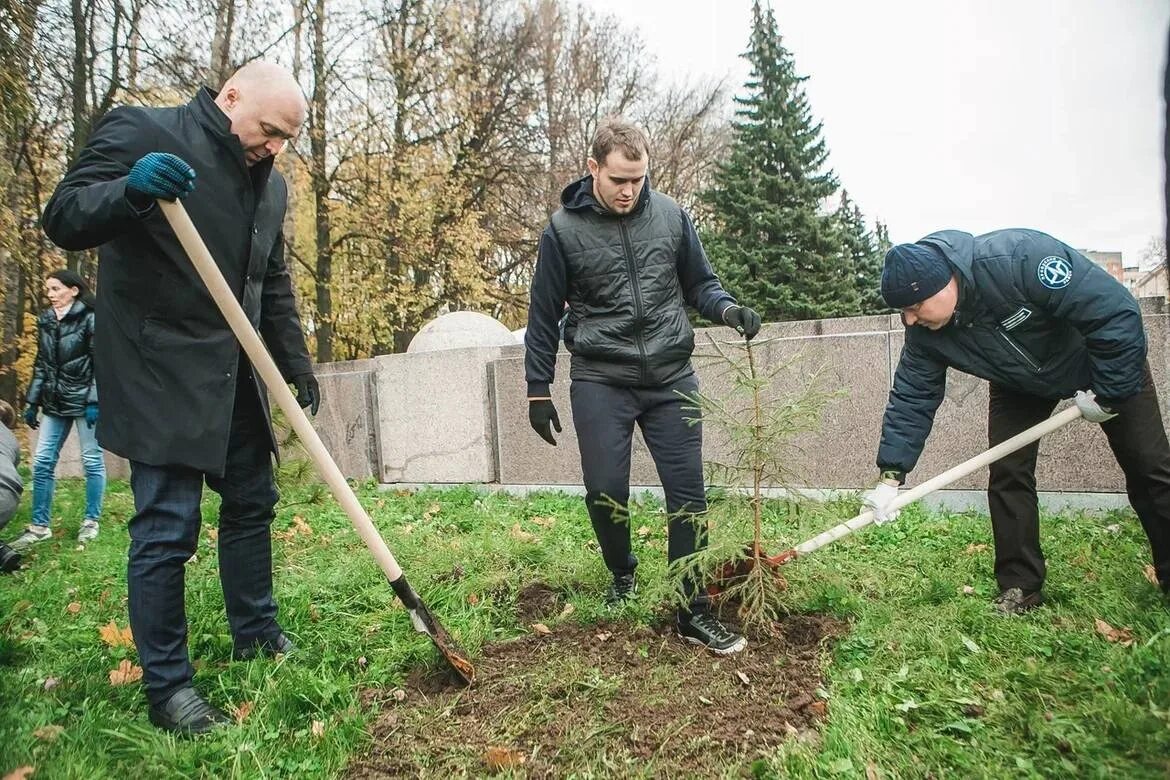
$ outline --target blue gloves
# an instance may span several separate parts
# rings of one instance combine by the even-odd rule
[[[38,412],[38,408],[36,404],[28,404],[24,412],[24,419],[29,428],[33,429],[37,429],[39,425],[37,417]]]
[[[99,408],[97,403],[87,403],[84,414],[85,421],[91,429],[95,426],[98,419],[98,412]]]
[[[134,164],[129,173],[126,186],[127,196],[136,207],[145,208],[155,199],[173,200],[184,197],[194,190],[196,173],[192,167],[179,157],[168,153],[152,152],[145,155]]]

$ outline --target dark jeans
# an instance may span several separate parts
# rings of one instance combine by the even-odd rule
[[[185,563],[196,550],[201,521],[200,504],[204,482],[222,498],[218,539],[219,569],[228,622],[236,646],[241,647],[274,639],[281,632],[276,620],[277,606],[273,598],[270,529],[278,496],[273,478],[271,442],[254,385],[248,380],[237,387],[225,472],[222,477],[179,466],[157,466],[131,461],[131,482],[137,512],[129,524],[130,542],[128,569],[129,612],[132,631],[140,659],[147,698],[156,705],[190,683],[194,673],[188,657],[184,588]]]
[[[633,425],[639,425],[663,486],[669,519],[668,559],[672,562],[706,545],[706,524],[701,516],[707,509],[703,477],[701,424],[689,425],[686,418],[694,413],[682,410],[688,404],[677,393],[693,393],[699,386],[692,375],[666,386],[645,388],[613,386],[593,382],[573,381],[570,389],[573,418],[579,444],[588,511],[607,568],[616,576],[633,573],[638,563],[631,550],[630,530],[626,508],[628,504]],[[681,586],[693,612],[708,608],[706,591],[689,577]]]
[[[1128,496],[1150,542],[1155,570],[1163,587],[1170,583],[1170,450],[1164,428],[1158,397],[1147,366],[1140,393],[1113,408],[1118,416],[1100,425],[1125,476]],[[1000,589],[1019,587],[1026,591],[1039,590],[1045,581],[1046,567],[1039,540],[1039,524],[1035,472],[1039,443],[1034,443],[1001,459],[990,466],[988,496],[995,543],[995,571]],[[1057,402],[1019,393],[992,383],[989,407],[989,444],[993,446],[1049,417]]]

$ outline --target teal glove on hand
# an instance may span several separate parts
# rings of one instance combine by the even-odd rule
[[[148,207],[154,199],[163,199],[171,201],[184,197],[195,189],[196,172],[190,165],[176,155],[158,152],[151,152],[139,159],[130,170],[126,185],[128,197],[136,207]]]

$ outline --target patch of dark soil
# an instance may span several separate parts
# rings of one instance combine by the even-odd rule
[[[373,742],[368,754],[352,762],[345,776],[359,780],[409,776],[481,775],[510,769],[531,777],[559,777],[575,773],[600,776],[717,776],[737,766],[746,774],[752,760],[793,736],[810,736],[828,709],[815,692],[822,684],[823,646],[845,633],[843,622],[819,615],[792,615],[776,625],[775,636],[757,638],[744,652],[723,659],[677,640],[669,623],[656,629],[618,621],[593,625],[559,624],[549,636],[529,635],[485,647],[476,664],[478,682],[470,689],[453,688],[445,674],[413,675],[397,694],[378,692],[362,698],[384,707],[371,728]]]
[[[550,585],[542,582],[533,582],[523,587],[516,596],[515,608],[518,619],[525,624],[553,617],[560,613],[562,606],[562,594]]]

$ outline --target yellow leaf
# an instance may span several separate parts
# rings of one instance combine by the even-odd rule
[[[49,742],[55,741],[64,731],[64,727],[55,724],[43,726],[33,731],[33,736],[39,740]]]
[[[313,535],[313,530],[306,522],[303,517],[296,515],[293,518],[293,526],[296,532],[306,535]]]
[[[142,668],[136,665],[131,664],[129,660],[123,659],[119,664],[118,668],[109,671],[109,680],[111,686],[118,686],[130,684],[138,681],[142,678],[143,672]]]
[[[118,627],[115,621],[111,619],[109,623],[99,628],[99,633],[101,638],[108,646],[113,647],[125,646],[129,647],[133,645],[133,638],[131,630],[129,627],[122,629]]]
[[[249,716],[255,704],[251,701],[245,701],[233,707],[233,713],[232,713],[237,724],[243,723],[243,721]]]
[[[547,528],[552,526],[555,522],[555,518],[539,516],[535,516],[530,518],[533,523],[541,527]]]
[[[492,772],[497,772],[522,765],[527,757],[519,751],[511,748],[497,747],[489,747],[483,756],[483,762]]]
[[[214,527],[205,527],[205,531],[210,541],[217,542],[218,538],[218,529]]]
[[[1134,643],[1134,638],[1129,627],[1119,629],[1112,627],[1110,624],[1098,618],[1095,621],[1096,631],[1108,641],[1113,643],[1117,643],[1124,647],[1128,647]]]
[[[474,593],[472,593],[467,596],[467,603],[474,606],[479,603],[480,598]]]
[[[1144,566],[1143,572],[1146,579],[1152,584],[1156,586],[1160,586],[1155,569],[1152,565],[1148,564]]]
[[[82,605],[78,602],[74,601],[69,603],[66,608],[67,612],[74,615],[78,614],[82,610]]]
[[[521,542],[532,542],[536,539],[535,535],[522,529],[518,522],[511,527],[510,536],[514,539]]]
[[[651,533],[651,529],[647,526],[643,525],[637,529],[637,535],[642,538],[646,537]]]
[[[537,622],[539,623],[533,623],[531,627],[536,635],[546,636],[552,634],[551,630],[545,624]]]
[[[965,551],[969,554],[978,553],[984,551],[988,548],[988,544],[969,544]]]
[[[32,776],[35,771],[34,766],[23,766],[13,770],[4,776],[2,780],[26,780]]]
[[[322,721],[313,720],[311,726],[311,733],[314,738],[321,738],[324,734],[324,725]]]
[[[432,503],[423,514],[423,520],[429,520],[441,512],[441,505],[437,503]]]

